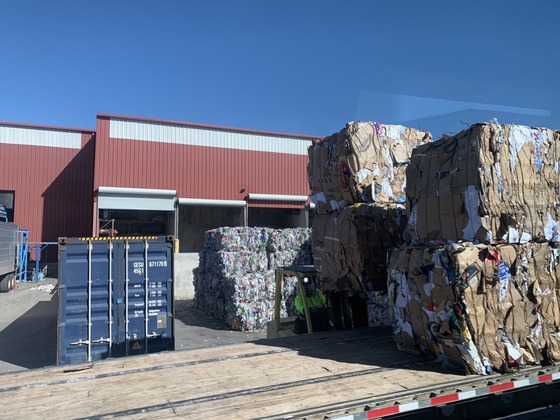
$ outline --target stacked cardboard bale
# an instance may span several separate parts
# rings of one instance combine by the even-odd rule
[[[422,352],[440,360],[444,366],[466,367],[471,373],[511,372],[522,366],[560,361],[560,314],[558,306],[558,250],[550,247],[548,243],[532,243],[522,244],[456,244],[402,247],[390,253],[389,264],[388,289],[395,316],[395,339],[400,350],[417,353]]]
[[[368,317],[371,325],[378,325],[380,319],[387,320],[386,298],[386,249],[402,244],[406,223],[404,206],[405,169],[413,148],[432,139],[429,133],[400,126],[368,122],[351,122],[341,131],[314,143],[309,149],[308,174],[312,200],[315,205],[316,213],[312,227],[312,241],[314,264],[318,271],[320,286],[327,291],[343,291],[359,294],[368,300]]]
[[[355,203],[404,203],[405,170],[413,148],[431,139],[430,133],[396,125],[388,125],[370,122],[349,122],[341,131],[314,143],[308,150],[309,159],[308,174],[312,199],[319,213],[334,211]]]
[[[411,244],[392,251],[388,260],[388,281],[389,299],[395,318],[395,339],[399,348],[411,352],[421,352],[437,357],[445,366],[460,366],[473,373],[510,372],[525,365],[560,362],[560,313],[558,309],[559,288],[557,267],[558,251],[555,246],[558,235],[557,225],[558,185],[558,148],[560,136],[551,130],[493,123],[475,125],[453,137],[418,147],[413,153],[407,172],[407,198]]]
[[[406,212],[402,206],[356,204],[340,210],[328,213],[317,213],[313,221],[312,244],[314,264],[319,271],[319,281],[325,291],[340,291],[351,290],[358,293],[363,293],[374,290],[378,291],[386,289],[386,250],[396,246],[400,246],[403,242],[403,233],[407,225]]]
[[[304,228],[282,229],[230,227],[223,227],[206,232],[204,249],[199,253],[199,266],[193,270],[195,293],[195,307],[225,322],[230,328],[249,332],[264,329],[268,321],[272,319],[274,308],[275,286],[274,269],[281,265],[295,265],[312,264],[310,237],[310,229]],[[281,316],[295,315],[293,304],[296,282],[296,278],[289,278],[283,282]]]
[[[407,168],[407,205],[412,232],[418,241],[477,241],[489,243],[504,241],[511,243],[534,241],[558,241],[557,225],[560,220],[559,179],[560,133],[547,129],[513,125],[505,125],[484,123],[474,125],[457,135],[418,147],[412,155],[410,164]]]

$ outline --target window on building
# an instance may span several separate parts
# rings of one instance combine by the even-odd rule
[[[4,212],[0,212],[0,220],[5,217],[9,222],[14,222],[14,209],[15,195],[15,191],[0,190],[0,204],[4,207],[5,215],[3,214]]]

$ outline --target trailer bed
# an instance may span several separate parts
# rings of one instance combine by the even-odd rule
[[[394,406],[395,401],[404,402],[467,388],[481,382],[481,377],[442,370],[439,365],[419,355],[413,355],[398,351],[387,328],[368,328],[258,341],[248,343],[105,360],[90,364],[54,367],[0,375],[1,418],[111,418],[124,417],[133,419],[202,418],[252,419],[259,418],[320,418],[341,416],[346,413],[363,412],[376,404]]]

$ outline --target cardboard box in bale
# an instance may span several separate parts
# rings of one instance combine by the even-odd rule
[[[388,277],[389,300],[395,322],[394,337],[400,350],[417,353],[421,352],[438,359],[445,367],[459,367],[478,374],[513,372],[526,365],[543,365],[560,361],[560,315],[558,303],[560,280],[558,265],[559,250],[551,248],[547,243],[529,243],[525,244],[475,245],[459,245],[403,247],[389,252]]]
[[[388,249],[400,246],[404,243],[403,234],[406,227],[406,213],[402,205],[371,205],[362,203],[353,205],[343,209],[329,213],[317,214],[314,219],[312,229],[312,252],[315,266],[319,273],[318,277],[322,288],[326,291],[351,291],[365,295],[369,291],[386,291],[386,253]]]
[[[317,212],[333,211],[350,204],[359,203],[389,203],[404,202],[405,167],[414,147],[427,141],[431,141],[431,133],[395,125],[387,125],[371,122],[350,122],[341,131],[314,143],[308,150],[309,157],[308,174],[312,200],[316,206]]]
[[[432,241],[477,241],[485,243],[505,242],[514,243],[533,241],[558,241],[558,223],[560,219],[560,177],[559,173],[560,147],[560,134],[550,129],[492,123],[483,123],[474,125],[454,136],[417,147],[413,152],[406,172],[407,182],[406,189],[407,207],[412,235],[418,243],[428,243]]]

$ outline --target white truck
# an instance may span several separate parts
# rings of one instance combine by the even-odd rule
[[[6,211],[2,205],[0,205],[0,292],[6,292],[12,289],[15,285],[18,262],[18,225],[8,222]]]

